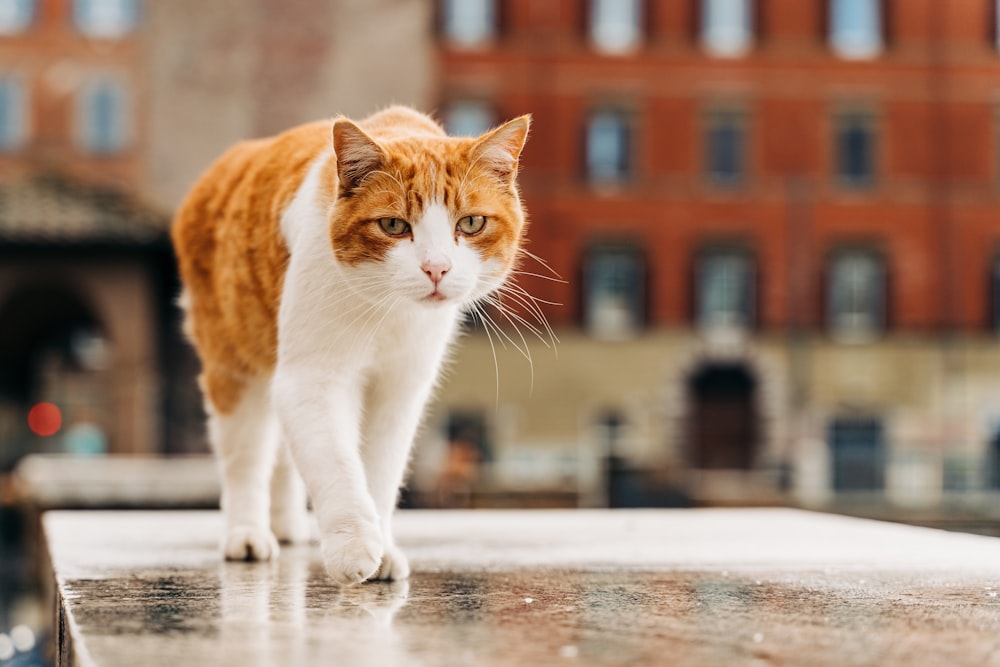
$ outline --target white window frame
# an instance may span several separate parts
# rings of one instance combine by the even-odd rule
[[[708,332],[744,333],[752,328],[755,316],[756,284],[755,263],[751,254],[742,248],[708,248],[697,257],[697,319],[700,330]]]
[[[643,254],[633,245],[595,245],[584,256],[584,327],[590,335],[600,340],[617,341],[633,338],[641,332],[645,319],[646,266]]]
[[[883,49],[882,20],[881,0],[829,0],[830,45],[836,54],[844,59],[870,59],[880,54]]]
[[[37,0],[0,0],[0,36],[12,36],[25,33],[34,21],[37,4]]]
[[[137,28],[139,16],[139,0],[73,0],[73,13],[76,24],[81,33],[88,37],[96,39],[118,39],[124,37],[132,32]]]
[[[591,113],[587,121],[585,147],[586,173],[589,181],[596,185],[614,185],[623,183],[628,179],[632,170],[632,151],[631,128],[627,114],[623,111],[611,108],[602,108]]]
[[[864,249],[850,249],[836,252],[830,260],[827,290],[827,307],[830,332],[835,340],[846,343],[861,343],[870,342],[885,331],[887,307],[887,272],[884,259],[875,251]]]
[[[449,46],[465,49],[474,49],[486,46],[495,41],[497,30],[498,6],[497,0],[443,0],[441,8],[442,14],[442,28],[444,40]]]
[[[701,38],[704,49],[712,56],[725,58],[742,57],[751,49],[753,42],[753,4],[754,0],[701,0]]]
[[[644,0],[590,0],[590,38],[595,50],[610,55],[624,55],[635,51],[642,43]]]

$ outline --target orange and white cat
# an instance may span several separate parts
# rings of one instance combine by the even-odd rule
[[[220,463],[225,531],[222,548],[227,559],[266,560],[277,556],[279,542],[307,540],[306,491],[311,499],[319,527],[323,561],[330,576],[344,585],[370,579],[402,579],[410,573],[407,560],[392,540],[391,521],[417,427],[463,313],[503,285],[512,271],[526,224],[516,182],[518,160],[529,129],[529,117],[519,117],[477,138],[449,137],[433,119],[406,107],[391,107],[357,123],[344,118],[301,126],[272,138],[240,143],[228,151],[199,179],[177,213],[172,232],[184,288],[185,329],[200,355],[209,439]]]

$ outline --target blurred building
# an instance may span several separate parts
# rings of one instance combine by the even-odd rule
[[[477,424],[496,489],[562,489],[585,504],[793,502],[845,506],[857,501],[899,507],[941,507],[953,502],[983,505],[1000,484],[1000,63],[996,0],[508,0],[437,1],[439,113],[454,132],[473,134],[514,115],[531,111],[535,122],[522,161],[522,189],[532,221],[529,248],[564,279],[558,283],[541,263],[525,257],[518,281],[533,295],[561,340],[554,353],[523,324],[509,338],[477,328],[464,342],[425,436],[427,451],[443,451],[457,424]],[[505,299],[515,312],[548,336],[516,295]],[[526,346],[533,363],[519,357]]]
[[[362,115],[394,101],[422,106],[429,100],[433,50],[430,5],[422,0],[211,0],[0,0],[0,472],[31,452],[205,452],[200,397],[193,381],[198,366],[181,336],[173,301],[179,289],[167,232],[172,212],[200,172],[227,147],[240,139],[271,134],[299,123],[343,113]],[[47,403],[55,405],[54,417],[40,427],[28,419],[31,407]]]
[[[0,0],[0,468],[27,452],[51,450],[176,452],[204,450],[195,362],[179,335],[172,299],[178,288],[165,232],[171,213],[199,172],[230,143],[336,113],[360,116],[394,101],[435,111],[454,134],[474,134],[518,113],[534,114],[533,132],[523,157],[522,185],[532,221],[529,249],[562,278],[526,254],[518,282],[539,301],[507,293],[508,315],[492,312],[501,333],[479,323],[464,340],[423,434],[414,488],[445,503],[632,504],[799,502],[816,506],[867,501],[900,507],[984,503],[1000,484],[1000,225],[1000,77],[997,0],[325,0]],[[63,430],[48,438],[29,432],[27,411],[43,401],[62,409]],[[561,339],[555,350],[532,311],[538,307]]]

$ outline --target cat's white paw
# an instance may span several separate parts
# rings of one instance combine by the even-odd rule
[[[394,544],[387,545],[378,571],[371,578],[372,580],[391,581],[401,581],[409,578],[410,570],[408,560],[404,553]]]
[[[298,544],[307,543],[311,536],[309,517],[308,512],[304,511],[289,511],[271,514],[271,530],[279,542],[283,544]]]
[[[279,550],[278,542],[270,530],[256,526],[237,526],[229,529],[225,537],[223,548],[224,555],[227,560],[258,561],[266,561],[277,557]]]
[[[347,585],[359,583],[369,578],[376,573],[382,561],[384,550],[382,535],[376,523],[362,519],[345,523],[332,532],[323,536],[321,547],[325,568],[330,577],[340,584]]]

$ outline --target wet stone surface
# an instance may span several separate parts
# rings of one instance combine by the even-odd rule
[[[73,653],[85,665],[540,665],[724,665],[1000,665],[1000,540],[790,511],[731,510],[702,512],[566,513],[403,513],[398,532],[416,570],[409,581],[340,588],[325,578],[315,545],[284,548],[277,563],[221,563],[215,552],[215,513],[56,513],[45,518],[59,589],[74,626]]]

